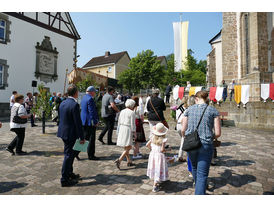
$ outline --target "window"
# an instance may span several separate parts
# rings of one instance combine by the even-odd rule
[[[0,65],[0,86],[4,85],[3,84],[3,67],[4,66]]]
[[[113,67],[108,67],[108,72],[111,72],[112,68]]]
[[[5,39],[6,35],[6,21],[2,19],[0,19],[0,41],[3,41],[4,42],[6,38]]]
[[[0,90],[3,89],[8,86],[8,70],[9,66],[7,65],[7,61],[3,59],[0,59]]]

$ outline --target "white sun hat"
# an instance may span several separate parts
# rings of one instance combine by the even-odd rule
[[[167,133],[168,129],[169,128],[165,127],[163,123],[157,123],[153,128],[152,132],[154,135],[161,136],[165,135]]]

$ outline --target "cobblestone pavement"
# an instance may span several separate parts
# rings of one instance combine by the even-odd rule
[[[52,194],[113,195],[117,194],[130,195],[145,195],[156,194],[151,191],[152,187],[153,181],[148,179],[146,175],[147,161],[149,150],[143,146],[140,151],[145,155],[144,159],[133,161],[137,164],[136,167],[127,168],[125,160],[121,165],[121,172],[116,168],[113,161],[120,156],[122,149],[116,146],[101,145],[96,139],[96,156],[102,158],[98,161],[88,161],[86,153],[80,153],[81,161],[74,160],[74,172],[79,174],[83,177],[76,186],[68,188],[62,188],[60,185],[60,176],[63,157],[63,145],[62,140],[56,137],[57,126],[52,123],[47,123],[46,134],[41,134],[41,123],[38,123],[39,127],[34,128],[28,127],[26,131],[26,135],[23,150],[27,151],[29,155],[23,156],[12,156],[4,149],[15,135],[9,131],[9,124],[5,122],[3,126],[0,130],[0,194]],[[273,132],[243,129],[232,127],[222,127],[222,135],[220,139],[222,142],[222,146],[218,148],[218,161],[216,166],[211,166],[209,177],[209,187],[208,194],[230,194],[235,195],[254,194],[274,194],[274,137]],[[189,195],[194,194],[194,190],[192,180],[188,177],[187,164],[177,162],[169,166],[169,171],[170,181],[165,182],[157,195]],[[177,153],[180,142],[179,134],[172,128],[168,134],[169,144],[172,149],[167,156],[172,156]],[[145,130],[148,138],[148,125],[145,125]],[[116,139],[116,131],[114,131],[114,142]],[[97,136],[100,131],[97,131]]]

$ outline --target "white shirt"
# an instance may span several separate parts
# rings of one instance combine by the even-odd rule
[[[144,113],[144,106],[143,101],[141,96],[139,99],[140,115],[143,115]]]
[[[183,115],[181,110],[179,109],[177,110],[176,111],[176,116],[177,124],[181,124],[182,122],[183,116],[185,115]],[[185,106],[184,108],[183,106],[185,112],[186,109]]]
[[[11,101],[13,100],[14,102],[15,99],[13,94],[10,98],[10,107],[11,107],[15,104]]]
[[[27,114],[26,110],[24,106],[18,103],[14,103],[13,108],[12,106],[12,111],[13,109],[15,110],[16,108],[16,111],[19,106],[18,112],[18,116],[22,116],[27,115]],[[28,123],[23,124],[19,124],[15,123],[12,121],[13,117],[11,117],[10,124],[10,128],[26,128],[27,124]]]
[[[150,99],[150,97],[149,95],[146,99],[146,103],[144,108],[144,112],[148,113],[147,106],[148,103]]]
[[[74,100],[76,103],[77,101],[78,100],[71,96],[68,96],[68,98],[70,98]]]

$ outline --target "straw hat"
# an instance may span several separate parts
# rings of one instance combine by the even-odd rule
[[[157,123],[153,128],[152,132],[154,135],[161,136],[165,135],[167,133],[168,129],[169,128],[165,127],[163,123]]]

